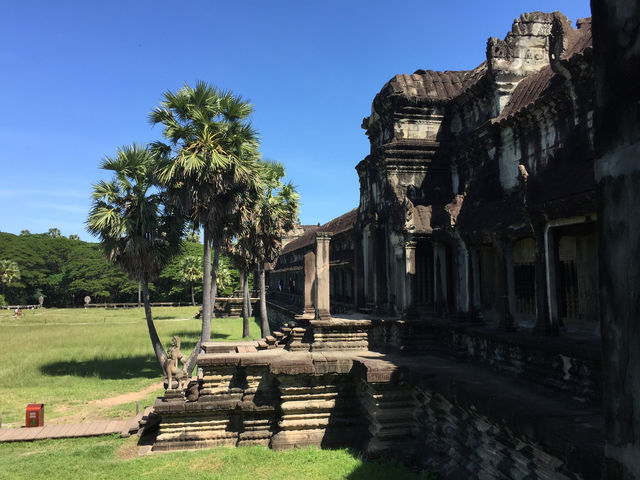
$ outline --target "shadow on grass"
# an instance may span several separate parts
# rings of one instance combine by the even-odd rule
[[[96,358],[85,361],[63,361],[46,364],[40,367],[40,371],[45,375],[52,376],[62,376],[69,375],[81,377],[94,377],[102,379],[122,379],[145,378],[158,378],[162,376],[161,369],[155,357],[151,356],[135,356],[131,357],[108,359]]]
[[[176,336],[180,337],[182,348],[180,349],[186,351],[186,347],[193,348],[199,337],[200,331],[195,332],[192,330],[189,331],[185,330],[183,331],[179,331],[173,332],[171,336]],[[211,340],[226,340],[232,336],[228,334],[222,334],[214,332],[211,332]],[[170,344],[170,338],[166,346],[167,348]]]

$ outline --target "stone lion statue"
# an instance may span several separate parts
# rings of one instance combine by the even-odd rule
[[[188,378],[188,373],[186,370],[186,365],[187,357],[180,350],[180,341],[179,337],[175,336],[172,339],[172,344],[168,351],[168,357],[165,362],[166,382],[166,389],[176,389],[180,390],[184,389]],[[176,380],[178,386],[174,387],[174,379]],[[179,366],[180,362],[182,365],[181,369]]]

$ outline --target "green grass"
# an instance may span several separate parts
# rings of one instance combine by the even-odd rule
[[[45,420],[81,420],[85,418],[106,418],[129,417],[135,413],[135,400],[108,408],[99,408],[90,402],[131,392],[138,392],[162,381],[160,370],[153,354],[142,309],[125,309],[109,310],[95,308],[91,309],[48,309],[24,311],[22,316],[16,319],[10,311],[0,310],[0,338],[2,342],[3,359],[0,363],[0,409],[5,427],[22,425],[26,405],[30,403],[45,403]],[[181,338],[183,352],[189,352],[195,343],[200,332],[200,321],[192,318],[198,309],[193,307],[160,307],[152,309],[161,340],[168,346],[174,334]],[[242,320],[224,318],[212,320],[212,340],[241,340]],[[156,396],[162,394],[162,389],[146,394],[140,401],[140,406],[152,405]],[[251,331],[253,338],[260,335],[259,327],[252,322]]]
[[[298,449],[281,452],[275,452],[264,447],[220,448],[162,454],[138,456],[137,438],[122,439],[115,436],[84,439],[47,440],[28,443],[0,444],[0,479],[94,478],[99,479],[140,478],[203,479],[273,480],[284,479],[339,479],[364,480],[389,479],[400,480],[417,478],[415,474],[399,463],[391,461],[378,461],[364,462],[346,450],[322,450],[315,448]],[[420,478],[430,478],[423,474]]]
[[[103,418],[130,417],[135,411],[135,400],[107,408],[97,406],[89,402],[143,390],[162,381],[161,374],[152,352],[143,311],[135,309],[44,309],[24,312],[22,318],[14,318],[12,312],[0,311],[0,333],[4,355],[0,367],[0,409],[5,427],[22,425],[26,404],[45,403],[45,423]],[[365,462],[346,450],[323,450],[310,448],[279,452],[260,447],[220,448],[152,455],[138,456],[137,437],[123,439],[117,436],[64,439],[0,444],[0,479],[94,478],[99,479],[139,478],[276,480],[281,479],[415,479],[416,475],[399,463],[392,461]],[[193,307],[154,308],[157,327],[162,340],[168,343],[173,335],[180,335],[185,353],[194,345],[200,331],[200,321],[191,318],[196,311]],[[240,340],[242,324],[240,319],[214,319],[212,323],[212,340]],[[162,394],[162,388],[149,392],[140,399],[140,406],[152,405],[156,396]],[[259,337],[259,326],[251,322],[252,336]],[[417,478],[432,478],[424,474]]]

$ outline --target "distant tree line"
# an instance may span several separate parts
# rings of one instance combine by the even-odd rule
[[[19,236],[0,232],[0,304],[37,304],[40,296],[44,297],[44,305],[57,307],[83,306],[85,296],[90,296],[93,303],[112,302],[136,302],[138,298],[138,284],[119,267],[106,258],[98,243],[83,242],[77,235],[62,236],[56,228],[53,233],[33,234],[23,230]],[[157,280],[148,286],[153,293],[154,301],[192,303],[192,289],[195,303],[200,304],[202,300],[202,267],[203,245],[192,241],[183,241],[181,250],[161,272]],[[221,263],[224,271],[224,281],[220,286],[222,296],[230,296],[235,290],[240,288],[238,271],[230,266],[229,262],[224,256]],[[197,236],[192,233],[188,238],[197,241]]]

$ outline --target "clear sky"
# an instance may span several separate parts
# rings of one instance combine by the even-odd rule
[[[36,234],[56,226],[64,235],[77,234],[83,239],[93,240],[84,228],[93,182],[108,176],[97,167],[104,155],[113,155],[119,146],[134,142],[143,143],[160,138],[161,130],[148,124],[148,113],[160,101],[162,93],[201,79],[239,94],[256,105],[253,123],[261,135],[263,157],[282,162],[301,195],[301,222],[307,224],[324,223],[358,205],[358,180],[354,166],[368,154],[369,144],[360,123],[370,112],[372,98],[393,75],[422,69],[457,70],[474,68],[484,60],[487,37],[504,38],[514,18],[527,11],[561,11],[573,21],[590,15],[588,0],[410,1],[347,0],[297,1],[159,0],[39,1],[6,1],[0,21],[0,89],[3,111],[0,117],[0,231],[18,233],[25,228]]]

